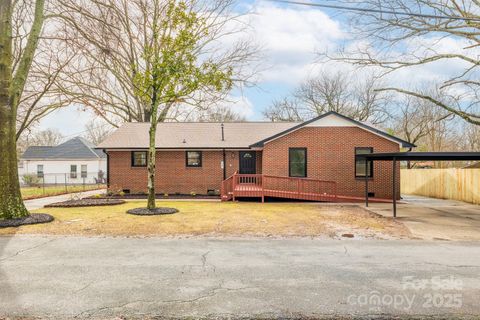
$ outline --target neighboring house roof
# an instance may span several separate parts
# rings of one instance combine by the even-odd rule
[[[158,124],[156,134],[156,149],[215,149],[224,148],[228,149],[249,148],[261,148],[266,143],[303,127],[316,125],[321,126],[356,126],[397,143],[404,147],[415,147],[414,145],[364,123],[349,118],[335,112],[329,112],[303,123],[295,122],[236,122],[224,123],[224,141],[222,141],[222,123],[186,122],[170,122]],[[125,123],[96,147],[100,149],[143,149],[149,147],[149,137],[148,132],[150,123]]]
[[[76,137],[56,146],[32,146],[27,148],[27,149],[21,157],[21,159],[27,160],[28,159],[51,159],[97,159],[106,157],[102,150],[96,150],[94,145],[90,142],[81,137]]]
[[[238,148],[249,148],[250,145],[264,138],[297,125],[298,123],[292,122],[288,123],[284,122],[228,122],[224,123],[224,141],[222,141],[222,132],[221,123],[197,122],[165,122],[158,124],[156,134],[156,147],[165,149],[212,148],[229,148],[233,149]],[[97,146],[97,148],[108,149],[117,149],[148,148],[149,144],[149,136],[148,134],[150,123],[126,123],[118,129]]]
[[[399,143],[402,147],[411,148],[417,147],[415,145],[396,137],[376,128],[371,125],[355,120],[343,115],[333,111],[331,111],[324,114],[304,122],[268,137],[250,146],[253,147],[263,147],[264,144],[270,141],[292,132],[301,128],[309,125],[315,122],[328,117],[337,117],[345,121],[349,122],[353,125],[361,128],[383,137],[389,140]]]

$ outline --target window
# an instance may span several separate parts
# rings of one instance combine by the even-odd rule
[[[77,178],[77,165],[71,165],[70,168],[71,166],[70,174],[70,178],[75,179]]]
[[[201,167],[202,165],[202,152],[200,151],[187,151],[186,154],[186,166],[189,167]]]
[[[87,178],[87,165],[81,165],[81,178]]]
[[[369,160],[366,166],[365,160],[355,158],[355,176],[358,177],[373,177],[373,162]],[[356,147],[355,150],[355,155],[362,154],[368,154],[373,153],[373,148],[371,147]]]
[[[37,177],[39,178],[43,178],[44,176],[44,166],[42,165],[37,165]]]
[[[132,154],[132,167],[146,167],[147,165],[147,151],[133,151]]]
[[[289,148],[289,177],[307,177],[307,148]]]

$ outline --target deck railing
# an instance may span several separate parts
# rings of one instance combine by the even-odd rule
[[[230,177],[223,181],[221,187],[221,200],[223,201],[227,201],[233,198],[233,177],[235,176],[230,176]]]
[[[222,200],[235,200],[235,197],[261,197],[263,201],[265,196],[274,197],[295,199],[319,201],[337,201],[337,186],[336,182],[316,179],[304,178],[286,177],[257,174],[235,174],[222,183]]]

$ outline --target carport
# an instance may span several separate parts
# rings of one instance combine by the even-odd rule
[[[397,201],[396,197],[397,189],[396,183],[397,167],[397,161],[480,161],[480,152],[397,152],[395,153],[378,153],[362,154],[356,155],[357,159],[365,159],[366,172],[367,172],[367,168],[370,161],[392,161],[392,172],[393,176],[392,183],[392,189],[393,217],[397,217]],[[368,188],[368,177],[366,174],[365,179],[365,204],[368,208],[369,203]]]

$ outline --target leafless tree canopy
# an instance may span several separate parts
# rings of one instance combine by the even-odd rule
[[[61,80],[62,91],[77,102],[93,110],[106,121],[113,125],[126,121],[149,121],[148,107],[142,99],[137,84],[137,75],[148,71],[150,61],[147,58],[153,39],[154,32],[171,32],[171,30],[162,30],[162,21],[168,1],[154,0],[59,0],[62,7],[57,16],[64,24],[63,36],[78,55]],[[188,0],[187,4],[190,11],[194,11],[206,18],[208,33],[197,45],[195,50],[200,61],[214,60],[224,70],[232,70],[236,76],[234,80],[239,84],[248,81],[251,74],[247,65],[252,61],[255,50],[249,42],[241,39],[242,32],[246,26],[241,25],[230,11],[233,2],[229,0]],[[177,114],[183,114],[181,108],[191,108],[204,107],[223,98],[227,92],[213,92],[207,88],[202,88],[194,93],[181,98],[174,103],[163,104],[159,121],[174,120]],[[198,33],[205,32],[199,29]]]
[[[237,113],[229,107],[225,106],[215,106],[217,107],[210,108],[204,111],[198,112],[192,117],[186,120],[194,121],[205,122],[239,122],[246,121],[245,117]]]
[[[43,29],[41,34],[21,97],[19,101],[17,119],[17,141],[25,131],[29,129],[45,116],[56,109],[68,105],[71,101],[69,98],[61,94],[57,85],[57,79],[60,73],[63,71],[74,56],[74,53],[70,51],[62,40],[55,37],[55,32],[52,25],[46,25]],[[13,45],[13,72],[16,73],[20,63],[21,58],[25,53],[27,47],[27,43],[33,21],[35,4],[35,0],[20,0],[15,2],[12,21]],[[55,5],[53,2],[46,2],[45,15],[47,18],[51,10]]]
[[[414,96],[396,96],[397,100],[392,101],[392,106],[396,111],[389,124],[396,135],[428,151],[442,151],[446,146],[449,124],[455,119],[451,113],[428,101]],[[443,101],[443,99],[439,94],[433,90],[417,90],[423,94],[432,96],[439,101]]]
[[[323,72],[313,78],[308,79],[299,86],[290,97],[275,101],[272,105],[264,111],[264,117],[273,121],[297,121],[309,119],[325,113],[329,111],[334,111],[353,118],[360,121],[368,121],[374,124],[384,122],[388,117],[387,108],[388,100],[386,94],[374,91],[379,84],[373,75],[368,76],[360,80],[356,78],[353,74],[343,73],[329,73]]]
[[[93,120],[89,121],[85,126],[86,130],[84,137],[89,141],[95,145],[99,144],[112,132],[113,128],[110,124],[93,119]]]
[[[350,13],[352,32],[355,32],[355,39],[360,40],[357,45],[351,45],[336,54],[322,53],[323,56],[339,61],[348,62],[361,67],[372,67],[383,70],[383,74],[394,77],[404,69],[414,71],[418,66],[442,65],[448,74],[443,78],[439,78],[435,85],[443,97],[448,97],[448,104],[405,86],[385,86],[383,89],[417,97],[428,101],[473,124],[480,124],[479,93],[480,85],[479,76],[480,18],[480,1],[436,0],[368,0],[356,1],[346,0],[342,2],[361,7],[408,13],[424,13],[452,17],[466,17],[478,21],[398,15],[370,12]]]

